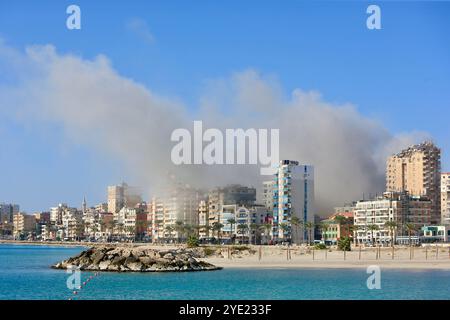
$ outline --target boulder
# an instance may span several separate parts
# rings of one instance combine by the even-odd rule
[[[169,272],[190,271],[213,270],[221,269],[205,262],[196,260],[202,250],[194,249],[160,250],[148,248],[147,246],[135,247],[130,247],[122,245],[117,247],[107,246],[97,246],[83,252],[74,257],[69,258],[52,266],[53,268],[62,269],[66,269],[70,266],[75,266],[82,270],[97,271],[138,272]]]
[[[99,270],[103,271],[108,269],[108,268],[111,263],[111,261],[107,260],[105,261],[103,261],[99,263]]]

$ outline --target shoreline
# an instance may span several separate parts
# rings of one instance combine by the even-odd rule
[[[363,248],[360,254],[358,249],[344,253],[333,249],[327,250],[311,250],[311,248],[301,247],[291,248],[291,259],[287,260],[286,247],[245,245],[253,252],[234,254],[228,256],[227,252],[232,246],[201,246],[200,248],[207,248],[214,249],[217,253],[198,259],[224,269],[362,269],[371,266],[378,266],[385,269],[402,270],[450,270],[450,251],[446,246],[438,247],[440,252],[436,252],[436,247],[414,247],[413,259],[409,259],[410,247],[395,247],[394,258],[392,260],[392,249],[387,247],[380,249],[380,257],[376,260],[376,248]],[[59,247],[73,247],[86,248],[106,245],[104,243],[49,242],[29,241],[0,240],[0,245],[21,245]],[[109,243],[107,245],[128,247],[145,246],[156,249],[174,249],[185,248],[185,245],[175,244],[169,244],[165,245],[144,243]],[[258,257],[259,248],[261,248],[261,261]]]
[[[313,261],[309,262],[301,261],[291,261],[277,262],[271,261],[263,262],[245,260],[247,261],[237,261],[227,262],[214,258],[201,259],[224,269],[366,269],[370,266],[378,266],[383,269],[402,270],[446,270],[450,271],[450,262],[446,262],[416,261],[412,262],[406,261],[394,261],[372,260],[360,261],[356,262],[352,261],[325,261]]]

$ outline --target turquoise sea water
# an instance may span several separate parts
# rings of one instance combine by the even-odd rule
[[[309,269],[228,269],[206,272],[170,273],[102,273],[94,278],[75,295],[65,286],[68,275],[65,270],[52,270],[50,265],[80,252],[83,248],[15,245],[0,245],[0,299],[67,299],[71,297],[75,299],[307,299],[450,299],[450,271],[426,270],[407,271],[399,270],[381,270],[381,290],[368,290],[366,284],[368,275],[364,269],[329,269],[325,270]],[[82,272],[82,282],[93,273]]]

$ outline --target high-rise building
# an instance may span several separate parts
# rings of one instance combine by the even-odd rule
[[[262,198],[262,202],[266,208],[272,212],[273,210],[273,193],[275,181],[273,180],[269,180],[271,181],[264,181],[263,183]]]
[[[176,224],[180,222],[186,225],[198,225],[199,221],[198,209],[201,196],[198,190],[186,184],[183,184],[172,180],[167,187],[165,192],[159,197],[154,197],[149,206],[152,219],[152,241],[164,241],[170,238],[177,238],[181,236],[181,233],[176,230]]]
[[[19,213],[19,205],[15,204],[12,204],[0,203],[0,224],[4,223],[8,224],[9,223],[13,223],[13,216],[18,213]]]
[[[292,217],[296,217],[304,223],[309,222],[313,222],[314,218],[314,168],[310,165],[300,165],[298,161],[286,160],[281,160],[275,175],[273,197],[273,235],[275,239],[282,240],[292,240],[295,244],[303,241],[307,236],[307,231],[305,227],[303,233],[293,232],[293,227],[291,224]]]
[[[441,176],[441,223],[445,225],[450,225],[450,172],[446,172],[448,173],[442,173]]]
[[[130,186],[125,183],[120,184],[122,185],[108,186],[108,211],[111,213],[116,213],[120,211],[124,207],[134,208],[138,204],[142,202],[142,197],[141,197],[139,188]]]
[[[199,203],[198,212],[199,225],[201,228],[199,233],[200,237],[208,237],[210,234],[209,230],[207,229],[209,225],[209,216],[208,205],[208,201],[205,196],[205,199],[200,199]]]
[[[388,158],[386,170],[386,191],[391,192],[401,192],[406,191],[412,196],[426,196],[432,201],[432,212],[431,223],[436,224],[440,223],[441,217],[440,205],[441,201],[440,190],[440,149],[435,146],[432,142],[426,142],[412,146]]]

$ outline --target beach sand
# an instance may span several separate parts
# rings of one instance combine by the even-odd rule
[[[382,268],[397,269],[446,269],[450,270],[450,255],[448,247],[440,247],[438,255],[436,257],[436,247],[417,247],[413,248],[414,256],[410,261],[410,247],[395,248],[394,259],[392,259],[392,248],[381,248],[378,260],[377,257],[376,248],[362,248],[360,254],[358,246],[349,252],[338,251],[334,249],[325,253],[325,250],[314,250],[314,255],[312,250],[304,248],[298,248],[291,250],[291,259],[287,259],[287,248],[261,246],[261,259],[259,259],[259,247],[255,246],[251,249],[258,251],[254,254],[228,258],[227,252],[222,250],[224,258],[214,257],[203,259],[208,262],[224,268],[336,268],[366,268],[371,265],[376,265]]]

